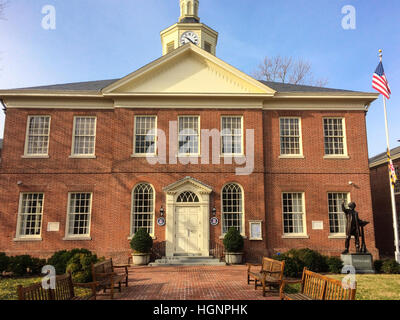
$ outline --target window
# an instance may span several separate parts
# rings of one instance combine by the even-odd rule
[[[222,191],[222,203],[223,225],[223,233],[226,234],[231,227],[235,228],[241,233],[243,233],[243,196],[241,187],[236,184],[232,183],[225,186]]]
[[[349,193],[328,193],[328,204],[329,216],[330,234],[345,234],[346,218],[345,214],[342,210],[342,206],[343,200],[347,206],[349,199]]]
[[[21,193],[19,206],[18,217],[17,238],[39,238],[41,234],[44,194],[42,193]]]
[[[174,41],[172,41],[168,43],[167,46],[167,53],[168,53],[172,52],[175,48],[175,44]]]
[[[96,117],[75,117],[74,120],[73,148],[72,156],[94,156],[95,154],[96,127]]]
[[[324,121],[324,135],[325,155],[329,156],[342,155],[347,155],[346,144],[344,118],[324,118],[323,123]]]
[[[300,118],[280,118],[280,149],[281,155],[302,155],[301,134]]]
[[[69,194],[68,221],[67,225],[68,227],[68,236],[74,237],[75,236],[89,236],[90,234],[91,206],[92,207],[92,193],[71,193]]]
[[[221,133],[222,145],[222,154],[243,154],[243,135],[242,116],[224,116],[221,118],[222,124],[221,129],[222,129]]]
[[[194,193],[189,191],[190,192],[184,192],[178,196],[177,201],[179,203],[195,203],[199,202],[199,200],[198,196]]]
[[[210,53],[212,53],[211,48],[211,44],[207,42],[204,42],[204,50]]]
[[[154,191],[152,186],[146,183],[137,185],[133,191],[132,208],[132,220],[131,235],[135,234],[140,228],[144,228],[150,235],[154,235],[153,231],[154,211]]]
[[[155,155],[156,153],[156,125],[157,119],[156,121],[156,116],[135,116],[135,137],[134,146],[136,155],[150,155],[148,154]]]
[[[199,155],[200,131],[200,118],[197,116],[180,116],[179,119],[179,132],[178,136],[179,148],[179,155]]]
[[[397,181],[394,188],[394,193],[397,194],[395,195],[400,194],[400,171],[398,167],[395,167],[396,177],[397,175]]]
[[[284,234],[294,235],[299,234],[305,234],[304,201],[304,193],[283,193],[282,198],[283,220]]]
[[[47,156],[48,154],[49,139],[50,125],[50,116],[29,116],[27,126],[27,132],[25,148],[25,156]]]

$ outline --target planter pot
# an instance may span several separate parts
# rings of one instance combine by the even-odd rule
[[[134,266],[135,265],[147,265],[150,261],[150,254],[148,253],[132,253],[132,258]]]
[[[226,252],[225,255],[225,259],[226,263],[231,264],[242,264],[243,260],[243,252],[234,253],[232,252]]]

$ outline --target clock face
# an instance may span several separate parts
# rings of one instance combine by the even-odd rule
[[[188,43],[191,43],[195,45],[198,45],[199,41],[197,34],[191,31],[186,31],[188,32],[183,33],[181,37],[181,44],[184,45]]]

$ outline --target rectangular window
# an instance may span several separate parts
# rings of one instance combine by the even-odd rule
[[[222,150],[222,154],[243,154],[243,128],[242,123],[243,118],[240,116],[224,116],[221,118],[222,124],[221,128]]]
[[[19,206],[18,217],[17,237],[26,238],[32,237],[33,238],[37,238],[41,236],[41,232],[43,209],[44,193],[21,193]]]
[[[211,53],[211,44],[207,42],[204,42],[204,50],[210,53]]]
[[[92,200],[92,193],[69,193],[68,219],[68,236],[90,236],[90,227]]]
[[[342,118],[324,118],[323,122],[324,124],[324,137],[325,155],[329,156],[342,155],[347,155],[346,144],[345,130],[344,119]]]
[[[282,209],[283,207],[283,218],[284,234],[289,234],[293,235],[300,234],[305,234],[304,222],[305,224],[304,213],[304,193],[283,193],[282,196],[283,204]]]
[[[74,120],[73,148],[73,156],[95,156],[96,129],[96,117],[75,117]]]
[[[346,218],[345,214],[342,210],[342,206],[343,200],[347,206],[349,199],[349,193],[328,193],[328,204],[329,216],[330,234],[345,234]]]
[[[178,135],[179,149],[179,155],[199,155],[200,151],[200,116],[179,116],[179,131]]]
[[[144,155],[149,154],[153,155],[156,154],[156,123],[157,121],[156,116],[136,116],[135,119],[135,142],[134,140],[135,152],[133,152],[137,155]]]
[[[168,53],[172,52],[175,48],[175,45],[173,40],[171,43],[170,41],[167,45],[167,53]]]
[[[280,137],[281,155],[302,155],[301,137],[301,133],[300,118],[280,118]]]
[[[25,149],[25,156],[47,156],[48,154],[49,139],[50,125],[50,116],[29,116],[28,119],[26,140]]]

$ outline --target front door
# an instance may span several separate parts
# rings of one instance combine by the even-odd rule
[[[183,255],[197,254],[200,252],[199,245],[199,229],[200,223],[199,218],[200,206],[176,206],[175,227],[175,234],[176,238],[175,245],[175,253]]]

